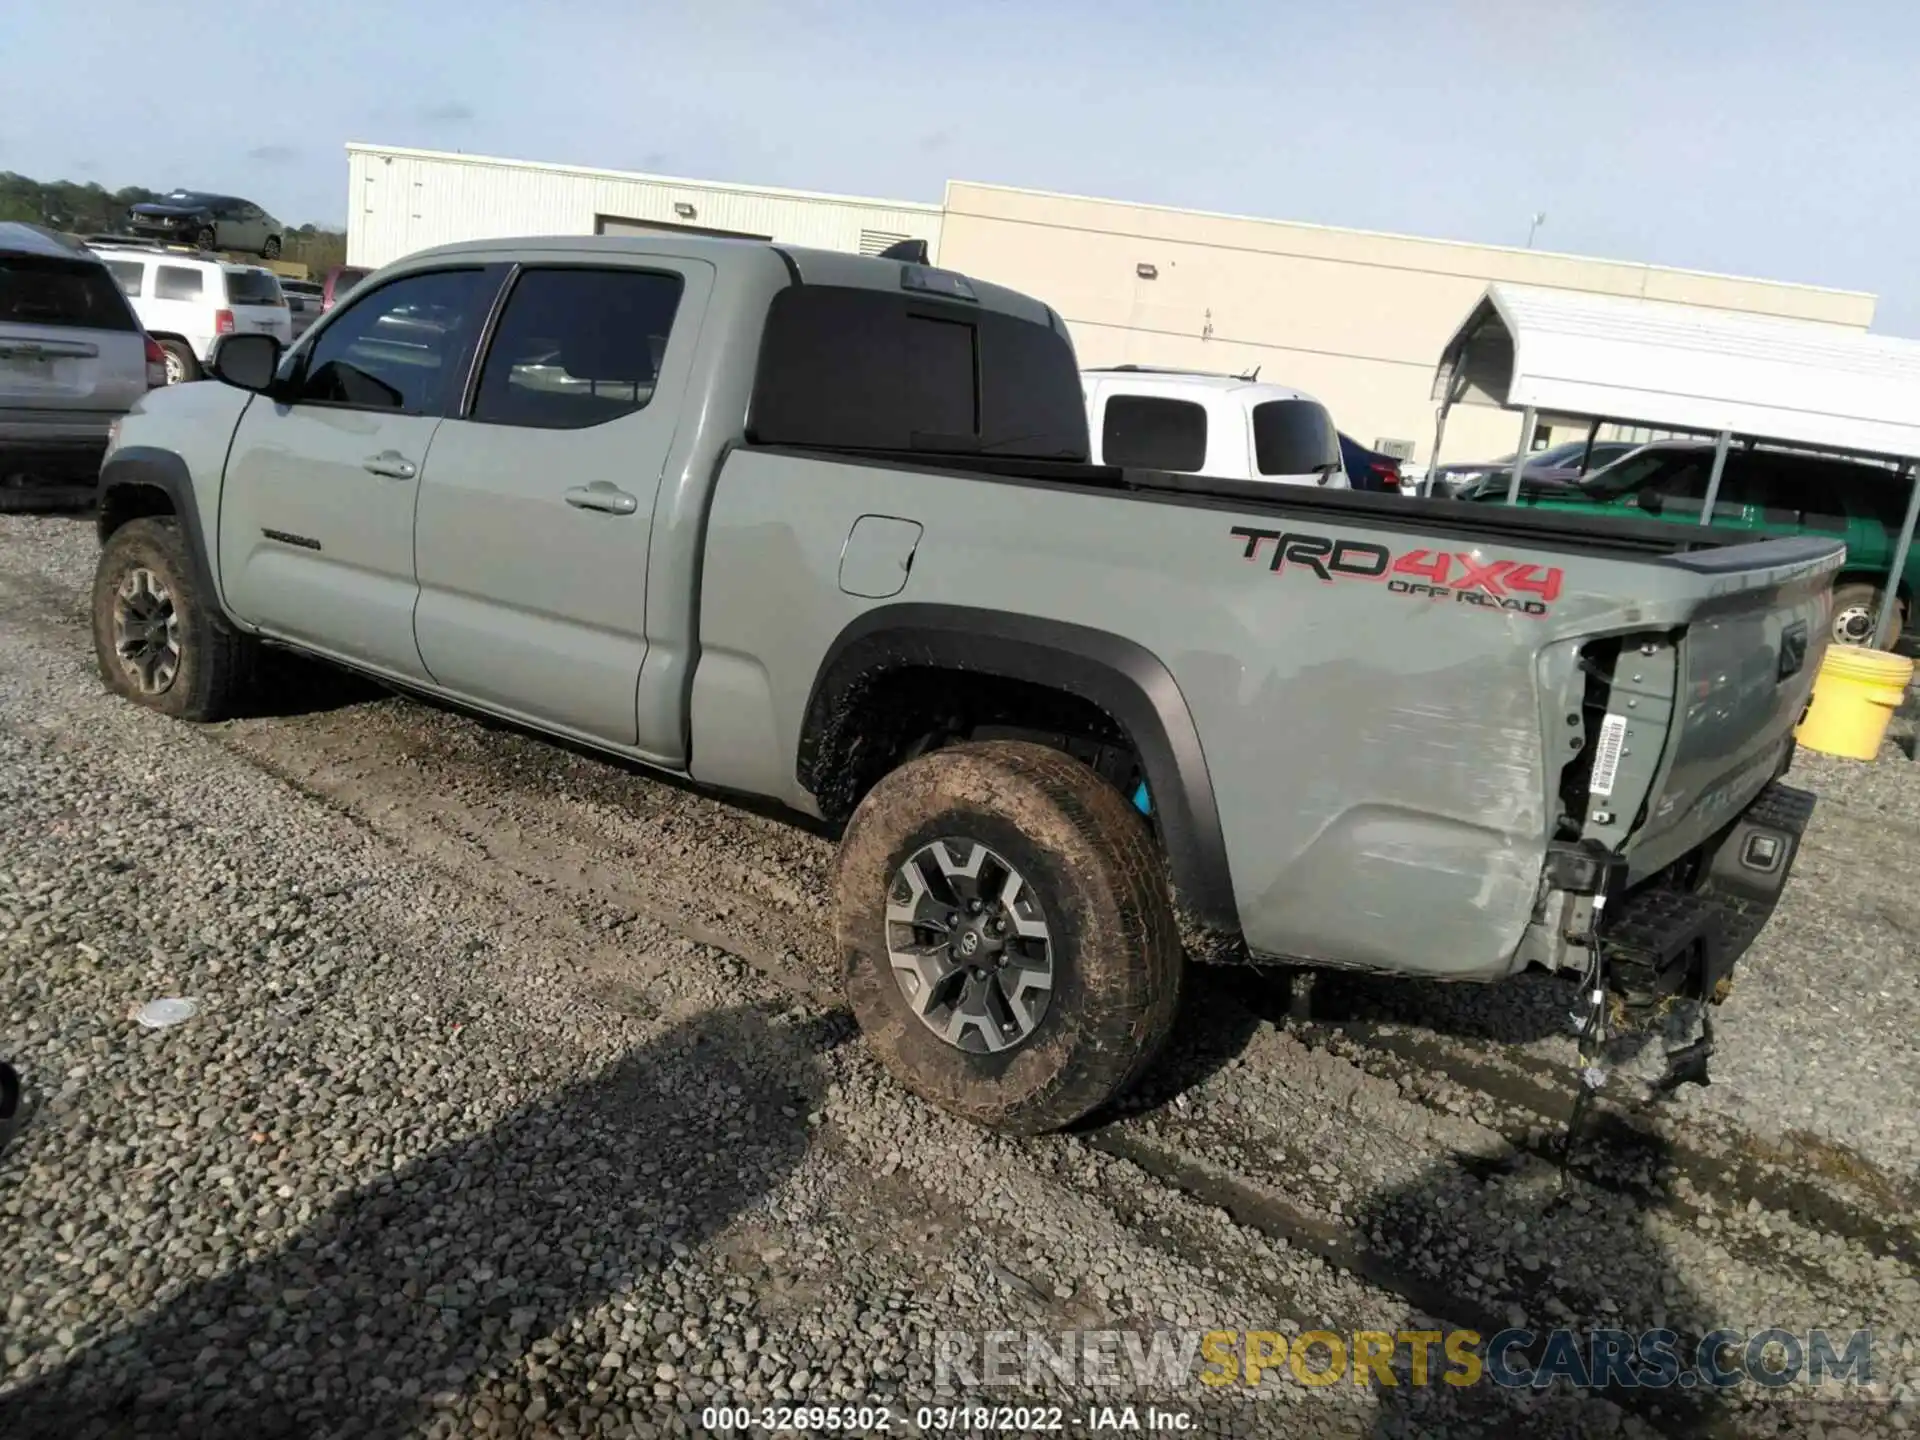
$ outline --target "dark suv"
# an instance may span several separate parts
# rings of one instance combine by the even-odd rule
[[[281,254],[282,230],[280,222],[255,204],[240,198],[177,189],[156,201],[133,205],[127,213],[127,226],[134,235],[192,245],[203,250],[225,250],[255,254],[273,260]]]

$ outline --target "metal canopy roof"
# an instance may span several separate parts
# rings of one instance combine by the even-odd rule
[[[1444,402],[1493,404],[1681,430],[1718,433],[1883,456],[1920,457],[1920,342],[1853,331],[1825,323],[1707,310],[1669,302],[1494,283],[1447,345],[1436,374],[1433,399]]]

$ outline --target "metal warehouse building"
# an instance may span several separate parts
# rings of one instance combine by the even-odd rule
[[[1433,375],[1441,350],[1492,281],[1664,300],[1713,310],[1791,317],[1858,331],[1871,324],[1876,297],[1864,293],[1499,247],[1199,212],[951,181],[941,207],[359,144],[350,145],[349,261],[376,265],[451,240],[524,234],[683,231],[739,235],[871,254],[905,237],[926,240],[937,264],[1034,294],[1067,320],[1084,365],[1139,364],[1240,372],[1259,366],[1260,378],[1304,388],[1327,404],[1341,428],[1366,444],[1429,462],[1434,425]],[[1516,415],[1477,407],[1455,412],[1444,446],[1449,459],[1511,452],[1519,435]],[[1545,415],[1537,445],[1572,436]]]
[[[348,264],[379,266],[422,248],[461,240],[547,234],[683,232],[764,239],[851,252],[875,253],[903,239],[921,239],[937,247],[942,209],[934,205],[886,201],[354,143],[349,145]]]

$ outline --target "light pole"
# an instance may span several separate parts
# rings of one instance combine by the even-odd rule
[[[1536,231],[1547,218],[1545,212],[1536,212],[1532,214],[1526,245],[1526,248],[1531,248],[1533,243]]]

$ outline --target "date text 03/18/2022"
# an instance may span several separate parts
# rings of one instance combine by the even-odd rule
[[[1031,1434],[1077,1432],[1184,1432],[1192,1429],[1192,1415],[1184,1410],[1156,1406],[1104,1405],[1073,1412],[1060,1405],[921,1405],[905,1418],[887,1406],[841,1406],[707,1407],[700,1416],[703,1431],[744,1434],[754,1430],[775,1433],[824,1432],[934,1434]]]

